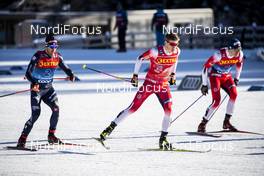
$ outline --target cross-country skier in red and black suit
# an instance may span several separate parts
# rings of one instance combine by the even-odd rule
[[[211,105],[207,109],[202,121],[198,127],[198,132],[206,132],[206,125],[208,121],[211,117],[213,113],[218,107],[220,104],[221,98],[220,89],[222,88],[229,95],[229,99],[226,110],[225,118],[223,124],[223,129],[227,129],[233,131],[237,131],[237,129],[230,123],[230,119],[233,115],[235,103],[237,96],[237,87],[242,69],[243,61],[243,54],[240,41],[237,39],[231,39],[229,42],[228,47],[221,49],[208,59],[204,66],[202,73],[202,80],[203,84],[201,90],[202,94],[205,95],[208,93],[207,79],[209,78],[213,100]],[[232,77],[231,70],[235,65],[236,71],[234,78]]]
[[[180,52],[180,49],[178,48],[179,40],[180,40],[177,34],[172,34],[172,33],[165,36],[166,41],[164,45],[154,48],[150,49],[138,57],[135,65],[133,77],[132,77],[131,81],[134,86],[138,86],[138,73],[143,60],[147,60],[150,61],[150,67],[146,76],[145,81],[136,94],[133,101],[129,107],[120,112],[117,116],[112,122],[100,135],[101,141],[104,141],[111,133],[118,124],[125,119],[131,114],[137,111],[144,102],[150,95],[155,94],[163,108],[164,112],[164,115],[162,123],[162,130],[161,135],[159,141],[159,147],[162,149],[169,149],[171,146],[167,139],[168,129],[170,125],[172,109],[172,98],[169,85],[174,85],[176,80],[176,69]]]

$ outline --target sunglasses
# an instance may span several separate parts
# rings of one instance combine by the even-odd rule
[[[167,39],[166,41],[168,43],[170,44],[168,45],[174,46],[172,47],[178,46],[178,42],[169,42]]]
[[[54,49],[58,48],[58,47],[57,43],[48,43],[47,46],[48,47],[52,49]]]

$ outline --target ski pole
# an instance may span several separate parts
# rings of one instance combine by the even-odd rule
[[[226,94],[222,101],[221,100],[220,104],[215,110],[210,117],[208,121],[212,120],[211,119],[217,111],[222,104],[225,100],[227,98],[228,94]]]
[[[56,78],[52,78],[55,80],[69,80],[69,77],[54,77]],[[25,80],[28,78],[24,77],[24,81]]]
[[[202,95],[200,96],[190,105],[183,111],[175,118],[169,123],[171,124],[183,114],[191,107],[200,99],[204,96]]]
[[[88,67],[87,66],[85,63],[82,67],[84,69],[90,70],[95,72],[103,74],[117,79],[120,80],[128,82],[130,82],[130,79],[124,78],[110,74],[99,70]]]
[[[25,89],[27,90],[23,90],[10,93],[2,95],[0,95],[0,98],[3,98],[4,97],[13,95],[26,92],[32,90],[30,89]],[[55,78],[52,79],[60,80],[69,80],[69,78],[67,77],[63,78],[62,76],[61,78],[59,77]],[[25,77],[24,79],[26,79]]]
[[[69,80],[69,77],[55,77],[57,78],[52,78],[55,80]]]
[[[18,91],[15,92],[2,95],[0,97],[1,98],[13,95],[26,92],[31,90],[32,89],[28,89],[24,90]]]

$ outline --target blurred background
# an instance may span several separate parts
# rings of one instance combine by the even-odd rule
[[[30,25],[53,26],[66,24],[73,26],[83,26],[87,27],[96,26],[100,26],[102,30],[101,35],[76,35],[66,34],[57,36],[63,48],[111,48],[118,49],[118,30],[114,30],[116,22],[116,11],[120,7],[127,12],[127,27],[125,35],[125,47],[129,49],[142,48],[148,48],[156,45],[156,37],[155,32],[151,30],[153,15],[158,8],[163,9],[168,16],[169,20],[167,25],[179,27],[185,27],[189,25],[200,25],[209,27],[218,26],[218,27],[233,26],[234,36],[240,39],[244,47],[249,49],[262,47],[264,43],[264,22],[262,14],[264,10],[264,1],[258,0],[253,0],[249,1],[243,0],[149,0],[129,0],[125,1],[111,0],[12,0],[0,0],[0,48],[30,48],[43,47],[43,43],[45,35],[41,34],[35,35],[30,35]],[[222,46],[223,39],[231,36],[221,35],[206,35],[201,32],[196,35],[181,34],[181,48],[218,48]]]

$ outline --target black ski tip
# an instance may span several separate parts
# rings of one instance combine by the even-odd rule
[[[156,151],[165,152],[182,152],[197,153],[206,153],[211,151],[211,149],[207,150],[196,150],[186,149],[172,148],[168,150],[166,150],[158,148],[144,148],[146,149],[142,148],[138,148],[138,150],[143,151],[158,152]]]
[[[191,135],[196,135],[201,136],[212,137],[217,138],[222,137],[222,135],[214,134],[212,134],[204,132],[186,132],[186,134]]]
[[[263,137],[264,134],[256,132],[249,131],[239,130],[233,130],[223,129],[225,130],[214,131],[208,132],[211,133],[242,133],[249,134],[262,135]]]
[[[6,146],[5,149],[10,150],[19,150],[28,151],[32,151],[33,152],[38,151],[36,148],[32,147],[24,147],[10,146]]]

